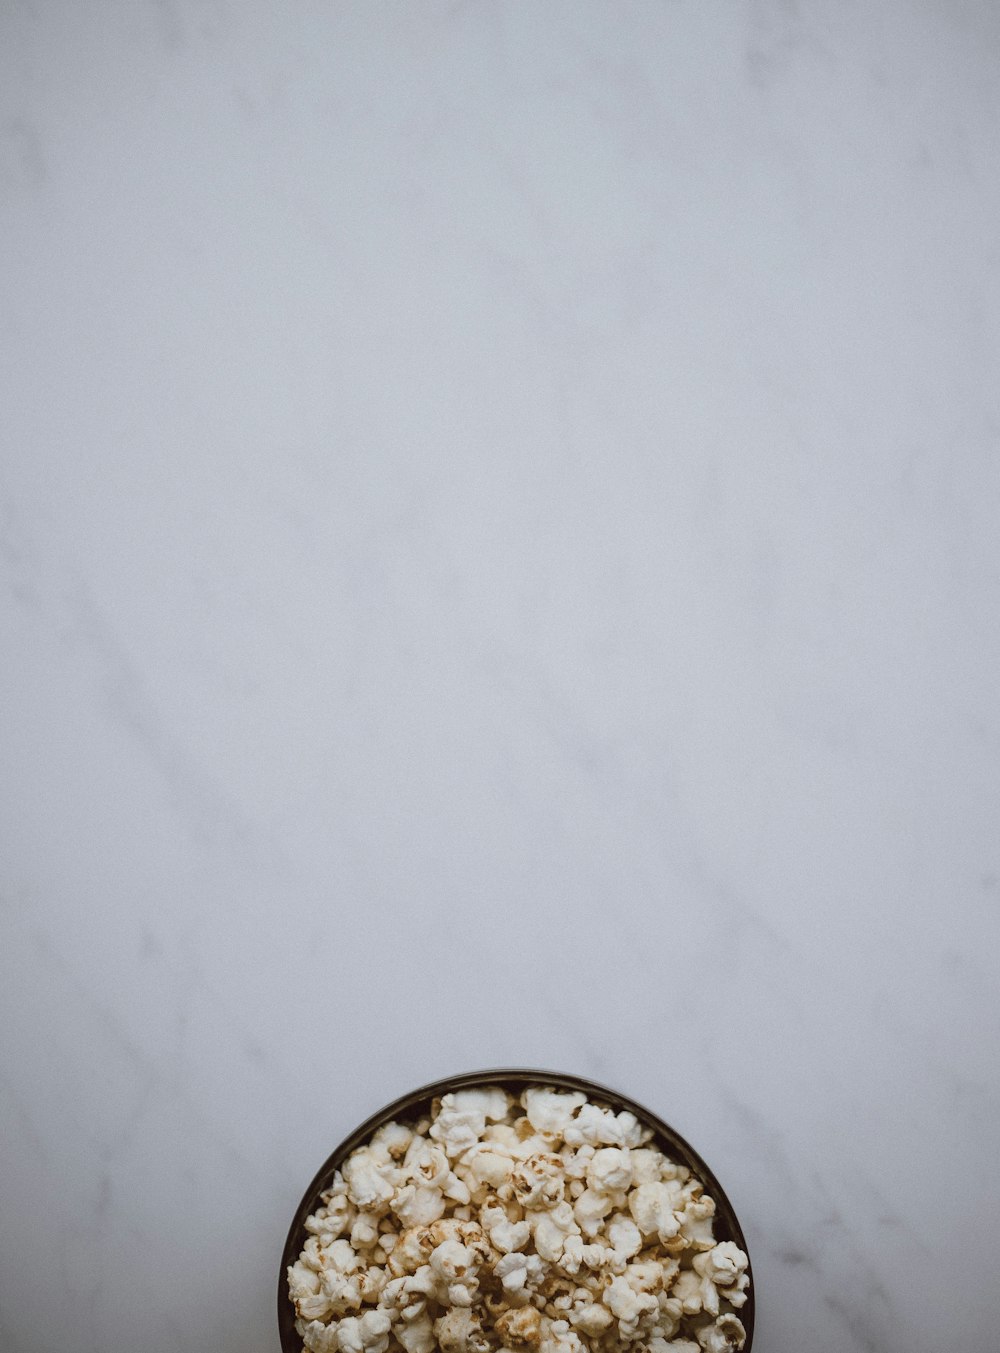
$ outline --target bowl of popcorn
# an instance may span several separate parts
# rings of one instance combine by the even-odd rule
[[[278,1316],[282,1353],[697,1353],[735,1353],[752,1348],[755,1296],[746,1244],[733,1208],[706,1163],[673,1129],[629,1098],[579,1078],[551,1072],[501,1070],[455,1076],[400,1098],[358,1127],[327,1160],[305,1194],[288,1233],[279,1277]]]

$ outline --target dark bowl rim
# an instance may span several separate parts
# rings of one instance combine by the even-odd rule
[[[295,1329],[294,1311],[287,1293],[287,1269],[300,1254],[305,1239],[304,1222],[318,1206],[320,1194],[328,1187],[335,1172],[351,1152],[368,1140],[379,1127],[397,1117],[419,1117],[419,1106],[447,1093],[486,1085],[519,1086],[521,1090],[533,1085],[580,1091],[611,1106],[632,1112],[644,1125],[653,1129],[655,1141],[679,1162],[693,1170],[717,1205],[716,1215],[731,1239],[747,1254],[749,1284],[746,1303],[738,1313],[747,1333],[743,1353],[751,1353],[755,1320],[755,1286],[747,1243],[737,1215],[714,1172],[684,1137],[645,1106],[619,1091],[575,1074],[532,1068],[502,1068],[466,1072],[444,1077],[403,1094],[369,1116],[343,1139],[320,1167],[302,1197],[287,1233],[278,1279],[277,1308],[279,1337],[282,1353],[301,1353],[303,1343]]]

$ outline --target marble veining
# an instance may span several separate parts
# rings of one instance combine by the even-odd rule
[[[173,0],[85,5],[15,1],[0,14],[0,402],[0,1007],[5,1035],[0,1063],[0,1344],[5,1351],[275,1349],[274,1284],[286,1226],[310,1175],[354,1122],[414,1084],[480,1065],[550,1065],[619,1086],[672,1122],[713,1165],[744,1222],[755,1265],[761,1352],[996,1350],[988,1276],[997,1213],[1000,722],[1000,382],[1000,23],[988,0],[824,6],[814,1],[508,5],[429,0],[386,6]]]

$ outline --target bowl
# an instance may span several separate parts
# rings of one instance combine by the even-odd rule
[[[703,1183],[716,1204],[715,1235],[719,1241],[731,1240],[749,1255],[743,1231],[726,1194],[705,1161],[681,1135],[646,1108],[617,1091],[576,1076],[563,1073],[526,1069],[498,1069],[459,1074],[433,1083],[405,1094],[369,1117],[335,1148],[308,1186],[291,1223],[281,1259],[277,1303],[279,1335],[282,1353],[301,1353],[302,1342],[295,1329],[295,1312],[287,1291],[286,1269],[297,1260],[307,1239],[304,1222],[321,1204],[321,1194],[330,1187],[335,1173],[354,1150],[365,1143],[381,1125],[394,1120],[413,1121],[429,1112],[432,1100],[456,1090],[486,1086],[501,1086],[517,1096],[528,1087],[543,1086],[585,1093],[590,1100],[617,1110],[626,1109],[653,1132],[655,1145],[676,1162],[689,1168]],[[755,1297],[752,1269],[748,1264],[750,1282],[746,1304],[738,1313],[747,1333],[744,1353],[749,1353],[753,1342]]]

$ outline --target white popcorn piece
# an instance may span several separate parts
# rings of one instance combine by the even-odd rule
[[[344,1166],[343,1175],[348,1197],[359,1209],[374,1210],[389,1203],[393,1196],[393,1184],[391,1180],[391,1168],[368,1148],[362,1147],[353,1153]]]
[[[489,1236],[490,1240],[497,1250],[504,1254],[520,1250],[524,1248],[531,1236],[531,1225],[525,1221],[513,1223],[508,1221],[505,1214],[503,1220],[495,1223],[489,1230]]]
[[[467,1206],[471,1201],[471,1192],[464,1180],[457,1173],[449,1173],[442,1187],[442,1191],[446,1199],[459,1206]]]
[[[428,1315],[423,1314],[417,1318],[410,1321],[393,1325],[393,1334],[407,1353],[435,1353],[437,1342],[432,1322]]]
[[[636,1292],[656,1293],[664,1286],[665,1274],[663,1265],[658,1260],[647,1260],[628,1264],[624,1272],[625,1279]]]
[[[533,1133],[525,1118],[523,1121],[529,1129],[525,1135],[519,1135],[517,1143],[509,1149],[515,1163],[526,1161],[531,1157],[550,1153],[554,1144],[552,1139],[543,1134]]]
[[[442,1282],[429,1263],[419,1267],[416,1271],[405,1279],[404,1288],[407,1295],[419,1298],[425,1298],[437,1295]]]
[[[688,1246],[700,1250],[710,1250],[714,1245],[713,1225],[716,1206],[713,1199],[703,1196],[689,1199],[678,1216],[680,1224],[679,1230]]]
[[[629,1195],[629,1209],[636,1224],[644,1236],[657,1236],[663,1242],[677,1235],[680,1229],[680,1223],[674,1209],[683,1202],[679,1186],[669,1180],[660,1182],[642,1184]]]
[[[532,1234],[536,1251],[543,1260],[550,1263],[558,1262],[563,1253],[566,1240],[572,1235],[579,1234],[579,1228],[571,1205],[567,1202],[563,1202],[550,1209],[533,1214],[532,1227]]]
[[[319,1321],[311,1321],[301,1332],[305,1348],[311,1353],[338,1353],[339,1346],[337,1325],[327,1325]]]
[[[307,1266],[300,1259],[286,1269],[289,1294],[294,1302],[300,1298],[314,1295],[320,1291],[320,1277],[318,1271]]]
[[[391,1325],[391,1319],[385,1310],[369,1310],[359,1317],[348,1317],[340,1321],[337,1330],[340,1353],[385,1353],[388,1348]]]
[[[632,1181],[633,1186],[638,1186],[645,1183],[659,1182],[663,1176],[661,1172],[664,1166],[670,1164],[659,1151],[646,1147],[630,1150],[630,1161],[633,1176]]]
[[[562,1136],[578,1109],[586,1104],[586,1096],[581,1092],[567,1092],[537,1088],[529,1088],[521,1095],[521,1103],[533,1128],[539,1133],[554,1137]]]
[[[490,1196],[483,1203],[479,1211],[479,1222],[483,1230],[487,1232],[494,1226],[512,1220],[508,1214],[508,1205],[501,1203],[496,1196]]]
[[[696,1315],[704,1310],[713,1316],[718,1314],[718,1297],[714,1285],[692,1270],[685,1270],[678,1275],[671,1289],[671,1295],[681,1303],[683,1313],[687,1315]]]
[[[305,1226],[307,1230],[316,1236],[322,1244],[327,1245],[351,1228],[357,1211],[347,1196],[345,1184],[343,1193],[331,1197],[327,1204],[306,1220]]]
[[[698,1342],[704,1353],[732,1353],[743,1348],[746,1340],[746,1332],[742,1323],[736,1316],[727,1314],[719,1317],[713,1325],[707,1326],[697,1332]]]
[[[358,1309],[362,1303],[359,1281],[352,1276],[345,1275],[329,1268],[321,1274],[321,1289],[327,1298],[332,1311],[339,1314],[346,1314]]]
[[[575,1147],[571,1146],[564,1146],[559,1153],[563,1163],[563,1168],[567,1179],[578,1181],[585,1178],[590,1163],[596,1151],[595,1147],[587,1144]]]
[[[479,1317],[467,1308],[457,1308],[447,1312],[433,1323],[434,1333],[438,1347],[442,1353],[489,1353],[489,1342],[484,1334]]]
[[[533,1283],[538,1282],[544,1275],[544,1265],[539,1256],[516,1251],[502,1256],[495,1265],[493,1270],[494,1276],[500,1279],[504,1288],[510,1291],[515,1291],[525,1286],[529,1279]]]
[[[530,1156],[516,1166],[511,1176],[511,1185],[517,1201],[526,1209],[547,1209],[555,1206],[562,1201],[565,1189],[561,1160],[557,1154],[541,1152]]]
[[[636,1322],[644,1315],[651,1316],[659,1310],[657,1300],[652,1294],[635,1290],[624,1277],[614,1277],[605,1290],[604,1301],[616,1318],[627,1323]]]
[[[498,1122],[506,1118],[513,1102],[512,1097],[500,1087],[494,1086],[461,1090],[454,1093],[449,1097],[454,1107],[460,1110],[471,1110],[482,1115],[485,1121]]]
[[[498,1143],[485,1142],[478,1144],[465,1153],[456,1171],[469,1187],[474,1189],[484,1185],[494,1189],[501,1187],[510,1177],[513,1171],[515,1162],[510,1152]]]
[[[430,1136],[441,1143],[450,1158],[458,1156],[482,1139],[487,1118],[503,1118],[509,1101],[504,1091],[485,1089],[459,1091],[442,1097],[440,1110],[430,1128]]]
[[[379,1219],[375,1214],[367,1213],[359,1213],[355,1220],[350,1232],[350,1244],[356,1250],[369,1248],[375,1244],[379,1235]]]
[[[429,1228],[417,1225],[404,1230],[396,1239],[389,1256],[388,1265],[391,1273],[396,1277],[414,1273],[421,1265],[425,1264],[436,1242]]]
[[[568,1320],[553,1320],[546,1326],[543,1320],[541,1338],[539,1342],[539,1353],[587,1353],[577,1332],[571,1329]]]
[[[578,1232],[567,1236],[563,1246],[562,1253],[558,1262],[561,1270],[567,1274],[574,1275],[578,1273],[583,1263],[586,1246],[583,1237]]]
[[[414,1136],[412,1129],[400,1123],[391,1122],[379,1128],[373,1136],[370,1146],[373,1155],[380,1160],[397,1162],[404,1156]]]
[[[464,1278],[475,1267],[475,1260],[471,1250],[456,1239],[447,1239],[435,1247],[430,1256],[429,1265],[436,1277],[448,1284]]]
[[[628,1188],[632,1181],[632,1169],[629,1150],[615,1147],[606,1147],[596,1150],[588,1165],[586,1177],[588,1188],[595,1193],[603,1194],[616,1193]]]
[[[374,1264],[359,1273],[357,1280],[359,1293],[363,1303],[373,1304],[377,1301],[388,1281],[388,1275],[383,1267]]]
[[[449,1284],[446,1290],[446,1303],[453,1307],[472,1307],[478,1292],[478,1280],[473,1276],[468,1276],[463,1279]]]
[[[446,1208],[445,1198],[442,1192],[436,1188],[410,1184],[398,1189],[392,1201],[392,1209],[404,1227],[425,1226],[443,1216]]]
[[[512,1123],[508,1122],[498,1122],[487,1125],[483,1137],[483,1143],[494,1145],[511,1153],[518,1145],[521,1139]]]
[[[620,1214],[616,1214],[608,1222],[606,1228],[607,1237],[614,1251],[626,1259],[630,1259],[642,1249],[642,1234],[633,1220]]]
[[[424,1139],[415,1137],[406,1153],[403,1163],[403,1168],[416,1185],[437,1188],[441,1191],[451,1172],[451,1167],[448,1157],[442,1148]]]
[[[337,1170],[334,1175],[333,1180],[329,1188],[323,1196],[324,1200],[328,1202],[331,1198],[346,1195],[347,1189],[342,1170]]]
[[[672,1339],[678,1332],[683,1315],[681,1303],[662,1290],[657,1296],[659,1308],[659,1314],[655,1318],[651,1327],[651,1337],[661,1338],[665,1340]]]
[[[588,1337],[598,1338],[604,1334],[612,1322],[613,1316],[608,1307],[602,1304],[588,1303],[575,1308],[570,1316],[571,1323],[579,1332]]]
[[[573,1207],[574,1215],[583,1234],[589,1237],[597,1236],[604,1219],[613,1209],[613,1201],[605,1194],[595,1192],[588,1188],[576,1199]]]
[[[507,1310],[496,1319],[495,1328],[504,1345],[511,1348],[539,1345],[542,1333],[542,1319],[538,1310],[531,1305]]]
[[[316,1320],[322,1321],[329,1317],[333,1309],[328,1296],[323,1292],[319,1292],[313,1295],[306,1295],[296,1299],[295,1304],[296,1313],[302,1319],[311,1321]]]
[[[630,1111],[623,1111],[616,1115],[612,1109],[604,1109],[586,1102],[580,1109],[572,1123],[568,1125],[563,1134],[566,1142],[572,1145],[589,1144],[594,1146],[611,1145],[633,1148],[641,1146],[644,1135],[640,1123]]]
[[[323,1266],[325,1270],[343,1274],[349,1274],[354,1272],[361,1266],[361,1259],[348,1240],[338,1239],[325,1250],[323,1256]]]
[[[695,1255],[692,1262],[695,1271],[718,1289],[719,1293],[733,1306],[739,1308],[745,1304],[747,1297],[746,1290],[749,1284],[749,1278],[747,1274],[748,1257],[733,1241],[726,1241],[716,1245],[712,1249]]]

